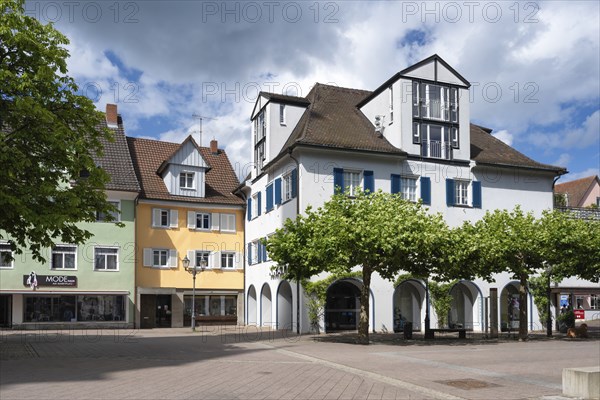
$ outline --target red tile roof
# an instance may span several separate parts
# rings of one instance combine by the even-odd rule
[[[591,176],[571,181],[557,184],[555,186],[555,192],[558,193],[568,194],[568,206],[573,207],[584,207],[585,196],[588,192],[594,183],[600,185],[600,178],[596,175]]]
[[[220,149],[217,154],[211,153],[210,148],[198,146],[193,142],[200,151],[202,156],[210,166],[206,176],[205,197],[199,198],[184,196],[171,195],[166,187],[162,178],[157,172],[163,163],[167,160],[180,148],[181,144],[155,140],[127,137],[127,140],[131,154],[136,174],[141,186],[140,198],[159,200],[165,200],[186,202],[237,205],[244,205],[243,200],[232,193],[239,184],[238,180],[225,151]]]

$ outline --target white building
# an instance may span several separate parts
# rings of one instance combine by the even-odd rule
[[[239,190],[247,197],[246,247],[248,252],[245,285],[246,323],[296,330],[298,298],[296,282],[285,282],[271,271],[272,263],[258,240],[272,234],[288,218],[293,218],[308,206],[319,207],[333,195],[335,186],[399,192],[412,201],[422,199],[432,212],[441,212],[449,225],[456,226],[466,220],[478,220],[488,210],[513,208],[517,205],[540,216],[543,209],[552,208],[554,179],[565,172],[563,168],[537,163],[492,136],[491,130],[470,123],[469,82],[438,56],[434,55],[396,74],[372,92],[317,84],[305,98],[261,92],[252,113],[254,170]],[[448,321],[477,331],[485,329],[486,301],[491,288],[497,288],[499,328],[517,328],[518,282],[511,280],[508,274],[500,274],[492,285],[482,281],[458,283],[451,291],[454,302]],[[371,284],[371,330],[393,330],[399,313],[412,322],[415,330],[422,330],[425,311],[425,289],[421,281],[405,281],[397,286],[375,274]],[[323,327],[327,331],[357,328],[360,280],[346,280],[333,283],[329,289]],[[303,292],[300,288],[300,329],[305,333],[309,328]],[[532,298],[529,304],[529,329],[542,329]],[[432,311],[432,327],[436,327],[436,318]]]

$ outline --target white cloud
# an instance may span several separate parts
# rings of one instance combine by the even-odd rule
[[[538,131],[531,134],[527,141],[541,148],[552,149],[572,149],[576,148],[581,149],[600,144],[600,110],[598,110],[586,117],[582,124],[578,126],[570,126],[558,132],[542,132]]]
[[[513,135],[506,130],[501,130],[499,131],[491,134],[493,136],[510,146],[512,145],[513,141]]]
[[[566,175],[564,177],[564,182],[563,180],[559,181],[559,183],[563,183],[565,182],[574,180],[591,176],[596,175],[600,176],[600,168],[589,168],[587,169],[582,171],[576,172],[570,172]]]
[[[552,163],[552,165],[554,165],[562,167],[567,167],[571,159],[571,155],[567,153],[562,153],[557,160]]]

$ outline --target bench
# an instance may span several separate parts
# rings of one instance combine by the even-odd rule
[[[465,328],[437,328],[435,329],[430,329],[431,335],[431,339],[435,338],[434,337],[435,332],[444,333],[448,332],[450,333],[454,333],[458,332],[459,334],[459,338],[462,339],[466,339],[466,333],[467,329]]]
[[[199,325],[237,325],[237,316],[233,315],[234,316],[196,316],[195,318],[197,327]]]

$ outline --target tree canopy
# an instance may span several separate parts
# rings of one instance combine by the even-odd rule
[[[405,201],[399,195],[379,192],[373,193],[360,192],[351,197],[346,193],[338,193],[317,210],[307,210],[306,217],[298,217],[295,222],[288,220],[284,226],[269,238],[267,247],[271,258],[279,265],[287,267],[287,277],[297,277],[308,278],[321,272],[329,272],[337,275],[348,273],[355,267],[360,267],[362,282],[360,298],[359,339],[362,343],[369,343],[369,296],[372,273],[376,272],[385,279],[393,280],[400,271],[406,271],[418,276],[445,276],[448,272],[448,229],[441,216],[428,214],[421,204]]]
[[[0,162],[3,167],[0,172],[0,238],[9,242],[13,250],[19,253],[28,248],[35,258],[43,261],[42,249],[53,245],[55,241],[78,244],[91,237],[91,233],[77,226],[78,221],[95,221],[96,212],[116,211],[106,200],[103,190],[109,178],[105,172],[94,163],[93,155],[102,155],[102,138],[110,140],[110,130],[98,128],[102,117],[88,98],[77,94],[78,88],[73,78],[67,76],[68,39],[50,24],[44,25],[34,18],[24,15],[24,0],[0,0]]]

